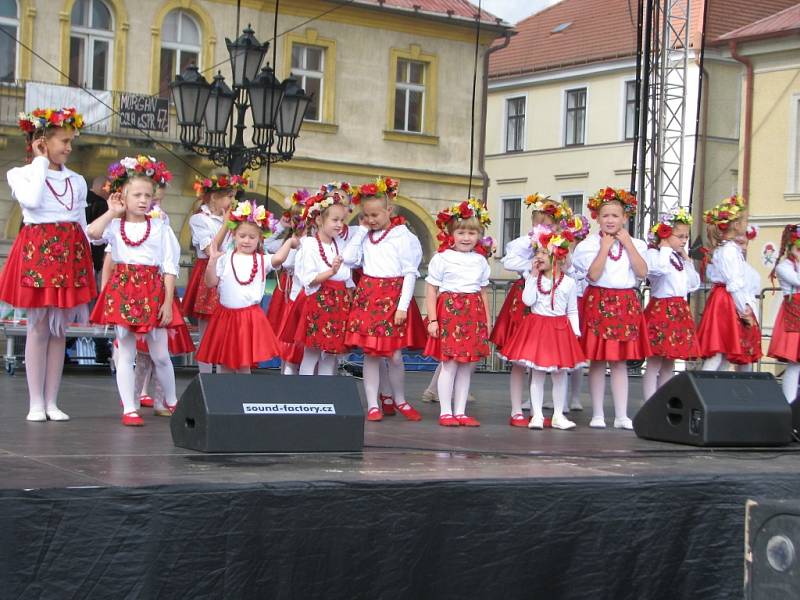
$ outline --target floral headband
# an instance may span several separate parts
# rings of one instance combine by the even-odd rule
[[[588,236],[590,228],[590,223],[588,218],[580,214],[575,214],[568,218],[562,219],[559,223],[559,227],[564,235],[569,238],[570,235],[573,238],[569,241],[580,241],[584,239]]]
[[[44,129],[52,127],[61,127],[74,129],[77,131],[84,127],[83,116],[74,108],[68,108],[56,109],[48,108],[44,109],[38,108],[27,114],[23,112],[18,114],[19,118],[18,124],[21,130],[28,134],[32,133],[39,129]]]
[[[545,250],[552,260],[560,260],[566,258],[569,253],[569,245],[571,241],[565,232],[560,232],[549,226],[540,224],[534,227],[529,235],[531,239],[531,246],[535,249]]]
[[[139,155],[135,157],[126,157],[110,165],[107,170],[107,179],[103,187],[107,192],[115,192],[121,189],[132,176],[141,175],[152,179],[153,183],[159,187],[165,187],[172,180],[172,174],[167,168],[164,162],[145,155]]]
[[[304,207],[306,202],[311,196],[310,192],[305,187],[294,191],[291,195],[287,197],[288,207],[283,213],[283,218],[290,220],[292,228],[299,231],[305,227],[305,223],[302,218],[302,210],[298,213],[293,214],[292,209],[297,206]]]
[[[534,193],[526,197],[524,201],[526,207],[531,208],[533,212],[541,212],[550,215],[556,222],[562,219],[568,218],[572,216],[572,212],[567,204],[553,200],[548,196],[544,196],[538,193]]]
[[[323,185],[319,193],[306,199],[301,218],[307,225],[328,208],[336,204],[344,206],[349,210],[349,205],[351,196],[342,188],[329,188]]]
[[[727,230],[730,224],[741,218],[746,208],[746,202],[744,198],[738,195],[733,195],[713,208],[703,213],[705,224],[714,225],[723,231]]]
[[[481,202],[474,198],[453,204],[448,208],[441,211],[437,214],[436,224],[440,231],[437,237],[440,243],[438,252],[442,252],[454,246],[454,238],[447,230],[449,224],[454,220],[458,221],[473,218],[477,218],[482,227],[486,228],[491,222],[489,212]],[[489,236],[480,239],[474,250],[486,257],[490,256],[494,250],[494,240]]]
[[[262,231],[262,235],[265,239],[270,237],[277,228],[278,221],[263,205],[259,205],[253,200],[242,200],[235,203],[231,210],[228,223],[228,227],[233,230],[241,223],[247,222],[257,225]]]
[[[396,197],[399,185],[398,181],[392,178],[379,176],[374,183],[367,183],[356,187],[352,192],[352,204],[359,204],[363,198],[374,197],[384,194],[391,200]]]
[[[676,213],[663,215],[657,223],[651,227],[648,233],[648,242],[651,247],[657,247],[661,240],[669,238],[672,234],[675,226],[679,224],[683,224],[691,226],[693,219],[691,215],[687,212],[685,208],[680,208]]]
[[[205,178],[195,177],[195,181],[193,187],[198,197],[205,193],[207,193],[232,189],[238,192],[245,189],[249,181],[248,174],[242,175],[215,175]]]
[[[637,207],[637,201],[634,195],[623,189],[616,189],[607,187],[598,191],[588,202],[588,207],[590,210],[592,218],[596,220],[600,207],[604,204],[613,201],[617,201],[622,203],[625,216],[629,218],[635,215]]]

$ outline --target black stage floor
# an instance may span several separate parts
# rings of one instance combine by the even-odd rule
[[[589,403],[584,393],[584,412],[571,412],[577,431],[532,431],[508,427],[507,375],[476,374],[469,413],[482,420],[480,429],[442,428],[437,425],[438,405],[414,402],[425,418],[417,424],[397,416],[366,425],[364,453],[280,454],[203,454],[173,447],[167,419],[145,414],[145,428],[122,427],[114,379],[106,372],[71,369],[64,374],[60,406],[73,417],[68,423],[28,423],[25,375],[0,376],[0,579],[0,598],[498,598],[736,598],[742,596],[744,504],[747,497],[800,498],[800,444],[778,449],[704,449],[640,440],[630,431],[588,429]],[[431,373],[408,373],[409,399],[419,399]],[[639,380],[631,379],[631,417],[641,403]],[[185,388],[195,373],[178,371],[178,392]],[[608,398],[606,412],[610,424],[614,413]]]

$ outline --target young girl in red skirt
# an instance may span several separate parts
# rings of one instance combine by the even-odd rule
[[[755,298],[749,293],[744,258],[741,248],[736,243],[735,238],[746,233],[746,202],[739,196],[732,196],[704,214],[711,253],[711,260],[706,269],[706,278],[714,284],[712,291],[706,302],[698,330],[698,339],[700,347],[700,356],[705,359],[702,370],[719,370],[726,355],[739,356],[755,352],[756,348],[752,341],[752,333],[757,325],[755,315],[756,307]],[[760,355],[760,333],[758,351]]]
[[[65,166],[72,149],[72,142],[83,124],[82,116],[72,108],[58,109],[38,109],[20,118],[19,124],[25,135],[32,161],[28,165],[8,170],[7,177],[12,195],[21,205],[23,225],[11,249],[6,263],[0,275],[0,301],[27,312],[25,366],[29,395],[28,421],[66,421],[70,417],[58,408],[57,400],[65,354],[65,326],[72,322],[85,322],[88,316],[88,304],[96,294],[90,248],[84,232],[87,189],[85,179]]]
[[[293,335],[293,341],[301,345],[304,350],[299,375],[335,375],[338,356],[347,350],[344,342],[346,322],[350,309],[350,290],[353,286],[350,270],[343,262],[340,250],[345,249],[340,237],[345,225],[345,219],[349,212],[350,199],[349,186],[346,190],[339,187],[328,188],[307,200],[303,216],[309,235],[301,240],[295,262],[295,275],[304,289],[293,305],[281,335],[288,336]]]
[[[478,361],[489,354],[488,325],[489,319],[486,287],[489,283],[490,269],[486,258],[487,248],[491,249],[491,239],[484,241],[483,234],[490,221],[488,211],[475,199],[453,204],[449,209],[439,212],[436,225],[441,229],[439,252],[430,260],[426,282],[426,306],[428,317],[428,338],[424,353],[441,362],[437,387],[440,409],[439,425],[447,427],[476,427],[480,425],[479,420],[465,414],[471,376]]]
[[[420,414],[405,400],[403,348],[422,349],[425,345],[425,327],[413,296],[422,250],[418,238],[399,220],[393,219],[391,199],[397,195],[397,182],[389,178],[379,178],[376,182],[362,185],[354,191],[353,202],[361,204],[363,224],[356,228],[343,254],[343,263],[352,268],[360,264],[364,269],[356,290],[347,324],[345,343],[348,347],[358,347],[364,351],[363,379],[368,408],[367,420],[381,421],[384,415],[378,405],[381,360],[387,357],[389,375],[394,395],[393,409],[412,421],[422,420]]]
[[[609,187],[599,191],[588,203],[592,216],[599,223],[599,232],[588,237],[576,247],[573,260],[576,270],[586,274],[589,285],[584,296],[584,308],[581,325],[581,342],[586,356],[591,362],[589,369],[589,384],[593,407],[593,416],[589,427],[605,428],[603,404],[605,389],[605,369],[608,362],[611,374],[611,387],[615,410],[614,428],[633,429],[632,421],[627,417],[628,391],[627,360],[641,360],[651,355],[646,324],[636,289],[647,274],[647,265],[643,257],[647,248],[646,242],[629,236],[625,226],[636,210],[636,198],[624,190],[615,190]]]
[[[524,275],[530,268],[534,253],[527,233],[507,243],[502,261],[505,269],[516,273],[520,276],[512,285],[497,316],[490,337],[496,348],[498,355],[502,353],[505,342],[512,336],[527,310],[521,299],[522,292],[525,282]],[[568,206],[536,193],[525,198],[525,206],[532,208],[532,227],[542,224],[554,227],[563,219],[567,219],[572,215]],[[522,416],[522,397],[525,380],[525,367],[513,363],[510,374],[511,426],[526,427],[529,421]]]
[[[572,429],[576,424],[563,416],[567,395],[568,372],[588,364],[576,337],[581,336],[577,307],[577,293],[575,280],[565,274],[565,264],[569,251],[569,239],[551,227],[541,225],[536,227],[531,234],[531,244],[536,252],[529,271],[525,275],[526,281],[522,297],[524,303],[530,309],[503,348],[503,358],[516,364],[531,369],[530,391],[532,402],[532,417],[527,426],[532,429],[544,429],[543,405],[545,377],[550,372],[553,386],[553,408],[552,427],[558,429]],[[524,418],[520,413],[511,419]]]
[[[687,299],[688,294],[700,288],[700,278],[686,252],[686,245],[689,240],[692,217],[683,208],[673,214],[666,215],[651,229],[649,238],[650,246],[646,254],[651,292],[650,300],[645,310],[649,340],[653,355],[647,359],[647,369],[643,378],[643,392],[645,401],[673,376],[675,359],[692,360],[697,358],[700,353],[694,322]]]
[[[123,409],[122,424],[128,426],[140,426],[144,423],[136,407],[134,370],[137,338],[145,337],[159,382],[164,390],[164,409],[173,410],[177,402],[173,367],[168,350],[169,329],[185,326],[177,301],[174,296],[175,282],[179,269],[180,247],[172,229],[161,219],[152,219],[147,215],[156,187],[151,175],[123,165],[124,171],[116,174],[111,184],[112,193],[108,200],[109,210],[89,226],[87,233],[92,240],[100,240],[110,246],[115,270],[102,291],[91,316],[92,323],[115,326],[118,349],[116,381]]]
[[[785,227],[782,235],[780,254],[775,267],[770,275],[771,280],[777,276],[783,296],[783,301],[776,318],[768,351],[768,356],[787,362],[782,381],[783,392],[788,402],[793,403],[796,399],[800,374],[800,225],[790,224]]]
[[[200,340],[204,337],[208,324],[218,305],[218,295],[216,287],[205,285],[205,274],[209,259],[208,249],[220,233],[224,236],[226,231],[223,227],[225,213],[229,209],[237,194],[246,188],[248,181],[247,176],[231,175],[217,175],[207,178],[196,177],[194,188],[200,202],[199,211],[190,217],[189,224],[192,236],[192,243],[197,258],[191,272],[182,302],[184,314],[197,320]],[[211,373],[214,365],[198,360],[199,373]]]
[[[760,274],[747,261],[747,251],[749,242],[757,236],[757,226],[748,224],[744,234],[737,235],[734,240],[741,250],[744,261],[744,274],[749,305],[753,307],[753,320],[751,324],[740,321],[740,334],[742,345],[742,353],[737,353],[732,351],[726,352],[723,364],[726,368],[726,363],[732,363],[737,372],[750,372],[763,354],[761,346],[762,342],[762,337],[757,315],[758,314],[759,298],[762,286]]]
[[[218,365],[218,373],[249,373],[253,365],[273,358],[279,354],[278,341],[260,304],[264,294],[266,278],[269,271],[280,266],[286,260],[290,249],[299,242],[294,237],[287,239],[274,255],[263,251],[263,238],[270,236],[275,223],[270,213],[253,201],[245,200],[238,203],[230,213],[228,226],[233,232],[234,248],[223,253],[214,242],[207,248],[210,256],[206,271],[205,285],[218,288],[219,305],[212,317],[197,354],[198,360]]]

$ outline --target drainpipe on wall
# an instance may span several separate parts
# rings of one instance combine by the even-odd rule
[[[489,177],[485,169],[485,155],[487,107],[488,101],[489,57],[494,52],[506,48],[509,44],[512,36],[516,33],[511,31],[506,31],[503,43],[497,46],[493,46],[488,49],[484,55],[483,76],[483,89],[481,111],[479,146],[479,154],[478,169],[482,177],[483,182],[482,191],[482,201],[487,204],[488,189],[489,185]]]
[[[753,77],[753,66],[751,60],[738,54],[735,41],[730,41],[729,46],[732,58],[744,65],[746,70],[745,91],[745,102],[744,139],[742,174],[742,184],[741,195],[747,200],[749,200],[750,177],[752,121],[754,86]]]

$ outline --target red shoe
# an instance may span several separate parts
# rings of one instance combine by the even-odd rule
[[[403,403],[395,406],[396,410],[401,414],[408,420],[413,421],[421,421],[422,417],[418,411],[411,406],[408,402]]]
[[[510,417],[509,421],[509,425],[513,427],[528,427],[528,419],[521,413],[516,413]]]
[[[149,408],[154,407],[154,399],[148,395],[141,395],[139,399],[140,406]]]
[[[144,422],[141,416],[140,417],[136,411],[124,414],[122,418],[122,424],[126,426],[130,426],[139,427],[144,425]]]
[[[460,426],[471,427],[480,427],[480,422],[473,417],[465,415],[456,415],[455,418],[458,422]]]
[[[449,414],[439,416],[439,425],[445,427],[459,427],[459,422],[453,415]]]
[[[385,416],[392,416],[396,414],[395,404],[394,404],[392,396],[380,394],[379,397],[380,402],[384,417]],[[387,401],[391,400],[391,402]]]
[[[383,419],[383,415],[378,407],[370,408],[367,414],[367,421],[380,421]]]

